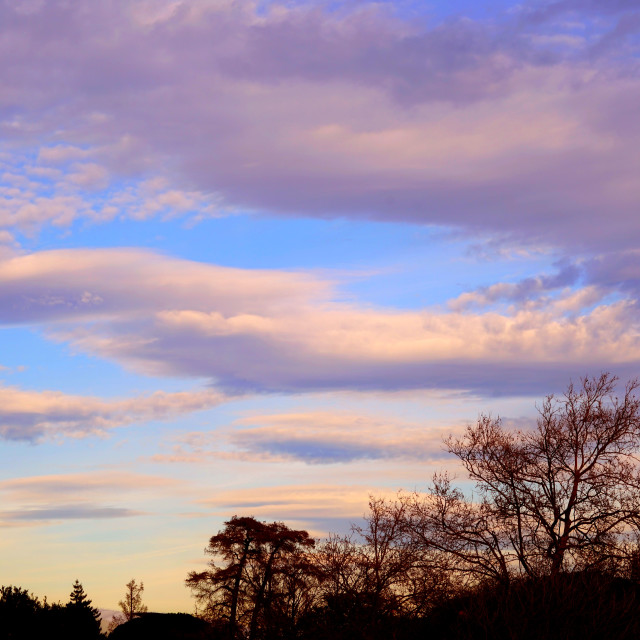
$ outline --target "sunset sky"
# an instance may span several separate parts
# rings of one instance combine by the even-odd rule
[[[76,577],[97,606],[115,609],[130,578],[145,582],[144,602],[154,611],[193,611],[184,577],[203,566],[207,540],[234,514],[282,521],[318,536],[345,530],[365,512],[368,496],[424,489],[434,471],[457,468],[443,452],[442,439],[489,412],[515,427],[533,424],[537,401],[585,375],[610,371],[625,380],[640,373],[640,0],[628,0],[422,1],[64,0],[4,0],[0,5],[0,426],[0,583],[19,585],[53,601],[66,600]]]

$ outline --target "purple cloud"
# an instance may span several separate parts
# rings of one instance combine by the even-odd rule
[[[461,294],[458,298],[449,303],[449,307],[456,310],[462,310],[474,307],[487,307],[499,302],[506,302],[520,304],[533,301],[543,295],[555,292],[559,289],[565,289],[576,285],[582,273],[582,269],[575,264],[560,264],[558,271],[554,274],[529,277],[515,282],[505,283],[496,283],[489,286],[481,287],[474,291]],[[593,290],[593,302],[598,302],[608,293]]]
[[[5,521],[44,521],[78,519],[105,519],[129,517],[143,515],[145,515],[141,512],[123,508],[109,507],[97,507],[89,505],[55,505],[45,508],[18,511],[0,512],[0,520]]]
[[[638,11],[640,7],[637,0],[558,0],[548,2],[539,7],[536,7],[530,11],[529,16],[538,20],[547,20],[556,16],[571,12],[587,12],[597,14],[615,14]]]
[[[93,165],[69,175],[71,182],[97,184],[108,175],[132,177],[156,173],[174,176],[175,185],[213,196],[221,205],[286,215],[347,216],[457,227],[467,232],[500,233],[522,241],[590,251],[635,246],[639,239],[636,227],[639,126],[635,106],[640,100],[640,84],[633,64],[616,55],[594,58],[592,44],[561,31],[529,32],[515,20],[487,23],[456,19],[429,28],[365,3],[349,11],[331,12],[319,5],[271,8],[258,15],[251,3],[65,3],[56,1],[34,5],[27,11],[12,3],[0,6],[0,54],[5,62],[1,71],[0,131],[5,139],[33,147],[60,143],[57,131],[64,131],[65,142],[94,150]],[[555,12],[583,5],[559,2]],[[565,53],[554,44],[560,37],[571,50]],[[611,11],[602,4],[590,3],[594,10]],[[617,2],[617,12],[634,7]]]

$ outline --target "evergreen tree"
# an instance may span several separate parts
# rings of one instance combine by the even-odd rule
[[[100,623],[101,615],[97,608],[91,606],[92,602],[84,591],[82,584],[76,579],[73,585],[73,589],[70,595],[70,600],[66,607],[67,619],[69,627],[69,638],[80,640],[90,640],[102,638],[101,627]]]

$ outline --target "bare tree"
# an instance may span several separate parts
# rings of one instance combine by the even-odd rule
[[[142,602],[142,593],[144,590],[144,586],[142,582],[138,585],[133,578],[126,586],[125,598],[118,603],[126,620],[130,620],[139,615],[147,612],[147,608]]]
[[[625,554],[625,541],[640,524],[640,474],[637,467],[640,444],[640,402],[635,394],[639,386],[638,380],[628,383],[621,397],[614,395],[617,378],[605,373],[598,377],[582,379],[580,387],[570,384],[562,398],[548,396],[539,409],[539,418],[535,430],[506,430],[498,419],[484,416],[460,438],[449,437],[446,444],[449,451],[461,461],[469,476],[476,484],[476,495],[469,500],[444,476],[436,477],[429,496],[415,499],[408,522],[409,529],[424,548],[438,549],[455,559],[460,568],[479,577],[508,582],[515,573],[534,577],[602,565]]]
[[[354,541],[352,536],[341,536],[332,534],[318,546],[315,556],[315,562],[322,576],[322,599],[327,600],[332,600],[346,596],[355,597],[365,589],[364,583],[366,577],[360,568],[360,563],[361,550],[359,545]]]
[[[406,535],[404,524],[410,504],[405,495],[400,494],[395,502],[370,496],[369,513],[365,516],[365,526],[353,525],[353,530],[363,543],[359,549],[359,562],[363,576],[362,594],[368,596],[373,624],[382,616],[405,609],[413,594],[410,588],[410,577],[417,572],[418,558],[413,540]]]
[[[319,609],[324,611],[325,624],[348,630],[355,637],[363,633],[370,638],[379,633],[384,636],[393,620],[399,617],[406,619],[420,617],[451,591],[451,574],[446,565],[447,558],[434,550],[421,547],[405,526],[413,504],[412,495],[400,493],[395,501],[372,496],[369,501],[369,509],[362,524],[352,525],[352,534],[348,536],[332,536],[320,545],[315,556],[322,578],[319,590],[321,595]]]

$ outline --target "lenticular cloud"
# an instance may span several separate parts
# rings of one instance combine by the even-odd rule
[[[344,389],[351,390],[448,388],[507,394],[548,386],[549,381],[569,377],[572,371],[614,365],[617,371],[632,366],[640,357],[636,327],[636,308],[632,299],[608,300],[591,287],[576,291],[561,291],[554,297],[513,305],[505,310],[488,309],[472,314],[463,310],[371,308],[338,300],[337,284],[300,272],[236,269],[171,258],[145,251],[112,249],[106,250],[59,250],[11,258],[0,263],[0,320],[6,324],[44,325],[50,338],[67,341],[82,351],[106,357],[149,375],[197,377],[228,393],[256,391],[291,392]]]

